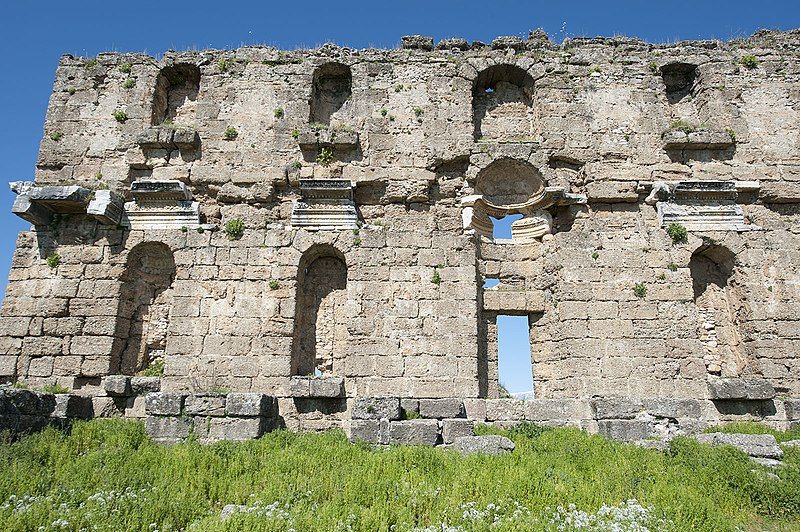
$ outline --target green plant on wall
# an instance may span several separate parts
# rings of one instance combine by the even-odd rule
[[[121,110],[116,110],[113,114],[114,119],[118,122],[121,123],[125,123],[128,119],[128,117],[125,111]]]
[[[759,64],[759,62],[756,56],[749,54],[742,56],[740,60],[740,64],[746,68],[750,70],[757,68]]]
[[[243,236],[245,227],[244,223],[241,219],[235,218],[226,222],[224,227],[224,231],[230,240],[239,240]]]
[[[239,135],[237,130],[234,127],[230,126],[225,130],[224,135],[224,139],[230,141],[234,140],[239,137],[237,136]]]
[[[647,293],[647,287],[643,284],[645,283],[637,283],[634,287],[634,293],[636,297],[641,299],[645,297]]]
[[[280,119],[284,117],[284,109],[281,107],[279,107],[274,110],[274,117],[278,119]]]
[[[671,223],[667,229],[667,233],[672,240],[673,244],[686,243],[688,239],[688,233],[686,227],[680,224],[676,223]]]
[[[317,157],[316,162],[321,165],[325,167],[329,166],[333,163],[335,159],[333,151],[331,148],[324,147],[320,149]]]
[[[58,267],[59,266],[61,262],[61,258],[59,254],[57,253],[51,253],[46,259],[46,261],[49,267],[53,269]]]
[[[63,133],[59,131],[57,131],[50,134],[50,139],[56,142],[57,142],[63,138]]]

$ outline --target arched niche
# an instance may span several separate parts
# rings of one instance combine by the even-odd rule
[[[333,62],[321,65],[314,71],[312,83],[312,94],[310,102],[310,122],[330,125],[332,116],[343,107],[350,98],[352,91],[352,75],[349,67],[340,63]]]
[[[171,286],[176,274],[176,268],[173,253],[165,244],[157,242],[146,242],[137,245],[129,252],[125,269],[123,274],[118,313],[118,334],[122,342],[119,370],[120,374],[131,375],[144,369],[157,360],[164,358],[172,295]]]
[[[512,240],[530,240],[540,238],[552,231],[552,216],[546,209],[554,205],[556,200],[546,188],[544,179],[538,169],[526,161],[512,158],[502,158],[493,162],[478,172],[475,182],[474,195],[462,199],[462,216],[465,229],[470,229],[487,238],[494,239],[494,225],[491,218],[502,219],[509,215],[522,214],[522,218],[511,223]]]
[[[489,67],[481,71],[473,82],[473,119],[475,140],[526,140],[531,137],[533,120],[532,99],[534,80],[529,73],[517,66],[508,64],[501,64]]]
[[[333,247],[328,245],[317,245],[312,247],[303,254],[298,268],[294,329],[293,336],[291,369],[292,375],[328,375],[340,373],[339,362],[344,354],[347,338],[347,330],[345,320],[345,305],[347,301],[347,268],[343,254]]]
[[[180,63],[162,68],[157,77],[153,98],[151,123],[156,126],[167,121],[179,122],[183,119],[188,118],[190,105],[186,105],[196,100],[199,91],[200,81],[200,69],[195,65]]]
[[[705,245],[694,252],[691,257],[689,267],[693,285],[694,300],[702,321],[700,328],[702,339],[707,349],[705,360],[708,373],[729,377],[740,376],[747,365],[747,360],[740,330],[740,324],[744,317],[744,309],[737,285],[737,276],[734,253],[722,245]]]
[[[660,68],[662,79],[664,83],[667,97],[669,103],[673,104],[677,103],[690,96],[694,87],[697,75],[697,66],[693,64],[678,62],[674,62],[665,65]]]

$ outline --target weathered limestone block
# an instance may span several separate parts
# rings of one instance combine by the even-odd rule
[[[115,226],[121,223],[123,212],[124,214],[124,198],[110,190],[96,190],[91,200],[87,206],[87,214],[105,225]]]
[[[206,416],[219,417],[225,415],[225,406],[226,400],[225,396],[217,395],[189,395],[185,400],[184,410],[183,411],[185,415],[194,416]]]
[[[519,36],[499,36],[494,39],[491,44],[492,49],[497,50],[501,50],[510,48],[516,51],[521,51],[526,48],[526,44]]]
[[[424,418],[433,418],[437,419],[450,418],[459,418],[465,416],[463,400],[455,398],[449,398],[447,399],[419,399],[419,414]]]
[[[183,417],[147,416],[145,423],[146,434],[155,442],[165,444],[179,443],[187,438],[191,432],[193,427],[193,418]]]
[[[644,399],[644,408],[647,413],[656,417],[667,418],[700,418],[702,413],[702,407],[700,401],[688,399],[654,398],[656,399]]]
[[[400,46],[404,49],[417,49],[429,51],[433,49],[433,38],[429,36],[414,35],[401,36],[402,45]]]
[[[509,439],[505,437],[497,435],[484,435],[480,436],[463,436],[455,438],[453,444],[453,448],[462,454],[466,455],[473,454],[484,454],[497,455],[512,452],[515,448],[515,444]]]
[[[783,453],[774,436],[763,434],[739,434],[717,433],[709,433],[707,434],[699,434],[694,436],[697,442],[714,445],[731,445],[741,450],[752,457],[779,460],[783,459]]]
[[[710,398],[714,400],[761,400],[774,399],[776,395],[774,388],[767,380],[752,378],[716,378],[708,380],[708,386]]]
[[[490,399],[485,401],[486,417],[487,421],[518,421],[524,419],[525,401],[510,399]]]
[[[104,378],[102,382],[103,384],[103,388],[109,396],[128,396],[132,394],[131,385],[131,377],[123,375],[111,375]]]
[[[396,397],[363,397],[354,399],[351,415],[352,419],[382,419],[397,420],[401,419],[400,399]]]
[[[229,393],[226,398],[225,414],[229,416],[241,416],[245,417],[252,416],[274,417],[277,416],[277,404],[275,398],[264,394],[254,393]]]
[[[54,394],[52,394],[21,389],[9,389],[0,389],[0,413],[8,415],[43,416],[50,416],[55,412],[56,406],[56,400]]]
[[[474,421],[463,419],[444,419],[442,422],[442,439],[444,444],[452,444],[456,438],[466,436],[472,436],[474,429]]]
[[[437,444],[439,437],[439,422],[435,420],[419,419],[414,420],[392,421],[389,424],[389,444],[396,444],[421,445],[428,445],[433,446]]]
[[[469,49],[469,44],[467,40],[462,38],[450,38],[446,39],[443,39],[436,44],[436,50],[456,50],[465,51]]]
[[[147,395],[146,398],[145,408],[148,415],[165,416],[176,416],[181,414],[187,394],[163,392],[155,392]]]
[[[800,399],[792,399],[784,401],[784,405],[786,416],[788,421],[800,421]]]
[[[317,149],[321,147],[329,147],[342,150],[347,149],[353,149],[359,146],[359,136],[357,132],[346,130],[328,128],[326,129],[306,129],[301,131],[297,139],[298,144],[302,149],[307,150]]]

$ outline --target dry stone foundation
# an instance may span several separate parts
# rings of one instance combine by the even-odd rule
[[[165,53],[160,60],[143,54],[107,53],[90,59],[65,56],[59,62],[33,179],[14,181],[14,212],[32,224],[19,236],[0,316],[0,382],[61,386],[91,401],[92,414],[143,417],[155,438],[174,441],[191,432],[209,440],[258,434],[277,425],[300,431],[339,428],[368,441],[451,444],[475,422],[569,424],[630,441],[693,432],[719,421],[754,418],[784,429],[800,422],[800,134],[800,32],[761,31],[747,39],[655,45],[628,38],[577,38],[555,45],[540,31],[526,40],[502,36],[489,44],[409,35],[396,50],[357,50],[331,45],[293,52],[264,47]],[[498,376],[498,316],[527,317],[534,388],[525,401],[503,399]],[[273,405],[260,413],[235,415],[227,411],[236,394],[254,394]],[[495,220],[514,215],[510,239],[496,236]],[[137,380],[140,373],[161,374],[157,382]],[[166,397],[179,397],[180,408],[166,409]]]

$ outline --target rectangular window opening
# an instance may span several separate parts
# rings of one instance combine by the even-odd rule
[[[499,315],[497,319],[498,353],[498,366],[499,382],[501,387],[500,396],[505,397],[504,391],[518,398],[533,398],[534,393],[532,357],[529,316]]]

